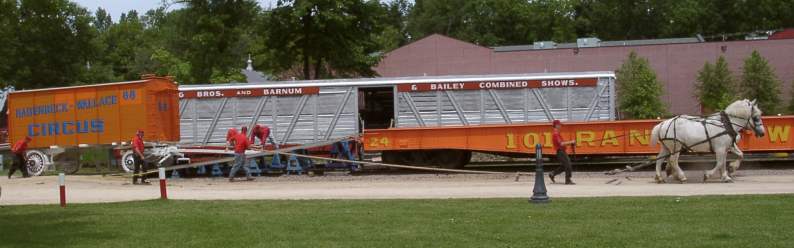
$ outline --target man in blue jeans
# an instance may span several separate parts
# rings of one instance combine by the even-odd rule
[[[236,172],[242,167],[246,174],[246,180],[250,181],[254,179],[250,175],[249,167],[245,165],[246,159],[245,151],[250,147],[250,143],[247,136],[247,127],[242,127],[240,133],[236,134],[231,141],[234,147],[235,157],[234,164],[229,173],[229,181],[234,183]]]

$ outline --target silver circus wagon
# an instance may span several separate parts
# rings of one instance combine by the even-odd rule
[[[546,122],[556,119],[571,121],[615,120],[615,106],[615,75],[611,72],[579,72],[567,73],[412,77],[295,81],[285,81],[247,84],[180,85],[179,89],[180,105],[180,145],[216,147],[224,144],[226,132],[229,128],[252,127],[257,124],[271,127],[271,137],[279,144],[305,144],[358,135],[364,129],[399,127],[422,127]]]

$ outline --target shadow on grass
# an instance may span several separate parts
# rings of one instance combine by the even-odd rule
[[[113,238],[111,233],[96,228],[97,224],[86,219],[88,213],[84,213],[63,209],[59,211],[52,211],[52,209],[43,209],[39,206],[31,206],[31,208],[20,209],[16,208],[0,207],[0,234],[4,234],[1,241],[3,247],[62,247],[66,244],[78,242],[84,244],[99,243]],[[45,208],[61,208],[57,206],[48,206]],[[87,240],[85,237],[91,237]]]

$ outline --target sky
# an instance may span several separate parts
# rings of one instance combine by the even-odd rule
[[[98,7],[101,7],[107,11],[111,16],[114,22],[118,21],[121,14],[134,9],[141,15],[145,14],[148,10],[156,8],[160,6],[163,0],[72,0],[72,1],[94,13]],[[277,0],[257,0],[261,7],[274,6],[276,1]],[[173,2],[173,0],[168,0],[166,1]]]

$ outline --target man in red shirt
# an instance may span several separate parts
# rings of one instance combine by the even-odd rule
[[[264,150],[266,143],[269,138],[270,131],[269,127],[256,124],[258,125],[255,125],[252,131],[252,135],[250,139],[250,141],[252,145],[256,143],[256,139],[260,139],[260,144]],[[270,140],[272,144],[272,139],[270,139]]]
[[[268,138],[271,143],[275,144],[270,136],[270,131],[269,127],[256,124],[252,131],[252,135],[250,139],[251,146],[252,145],[256,144],[256,139],[259,139],[261,145],[260,150],[264,151]],[[259,157],[258,160],[260,165],[265,165],[265,157]]]
[[[576,142],[573,140],[567,141],[563,141],[563,138],[561,137],[560,130],[562,125],[559,120],[553,120],[553,133],[552,135],[553,147],[556,152],[557,159],[560,163],[560,166],[549,174],[550,179],[552,183],[556,183],[555,178],[556,175],[561,174],[564,169],[566,178],[565,184],[571,185],[576,184],[571,180],[572,174],[572,168],[570,160],[566,151],[566,147],[569,145],[575,145]]]
[[[238,133],[236,129],[235,128],[231,128],[227,131],[226,142],[226,146],[225,148],[227,152],[228,150],[231,145],[234,138]]]
[[[236,172],[242,167],[244,169],[246,176],[246,180],[250,181],[253,180],[250,173],[248,166],[245,166],[246,158],[245,152],[250,146],[250,144],[247,135],[247,127],[242,127],[240,132],[233,138],[232,142],[234,146],[234,155],[235,157],[234,164],[229,173],[229,181],[233,183],[235,176]]]
[[[8,174],[9,180],[18,168],[24,177],[29,177],[27,168],[27,164],[26,153],[28,144],[31,140],[30,136],[26,136],[25,138],[15,143],[11,150],[14,155],[14,159]]]
[[[146,181],[146,176],[139,175],[139,173],[145,172],[145,168],[144,141],[143,142],[144,133],[142,130],[138,130],[135,137],[134,136],[132,140],[133,156],[134,163],[133,180],[133,184],[138,184],[138,178],[141,184],[151,184]]]

